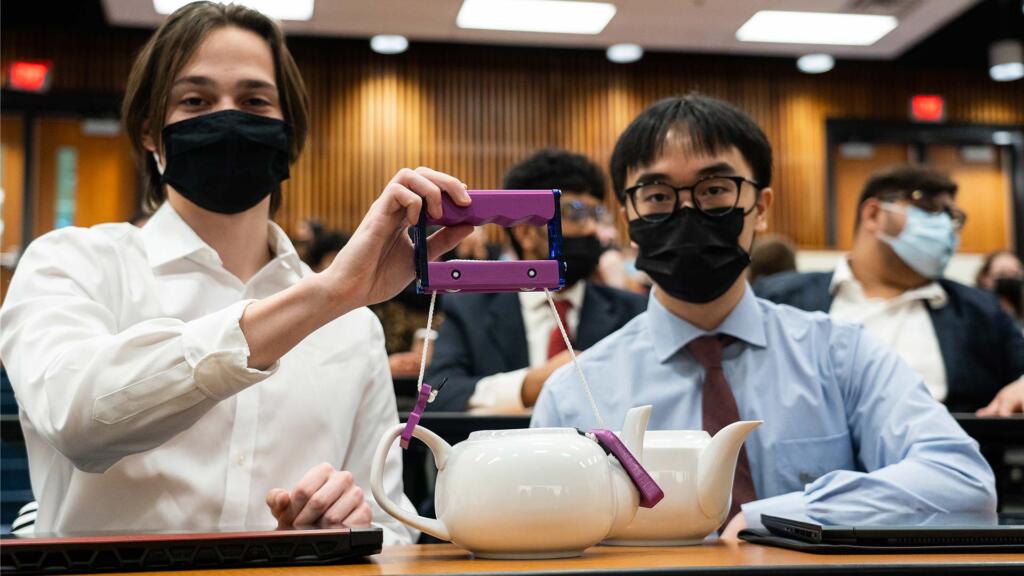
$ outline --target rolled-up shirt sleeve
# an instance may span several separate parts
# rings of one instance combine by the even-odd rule
[[[218,311],[187,321],[139,311],[132,325],[118,325],[126,307],[133,306],[133,291],[147,289],[140,278],[125,278],[124,252],[116,248],[117,239],[91,229],[62,229],[35,240],[21,260],[0,313],[0,357],[8,371],[20,406],[39,433],[81,470],[100,473],[125,456],[154,448],[193,424],[216,403],[270,376],[278,365],[262,372],[247,367],[249,350],[238,322],[249,301],[240,301]]]
[[[844,391],[847,421],[856,452],[857,470],[835,470],[821,476],[798,491],[744,504],[742,508],[748,526],[760,526],[760,515],[805,516],[815,520],[844,521],[848,523],[879,523],[898,514],[995,513],[996,497],[992,471],[980,453],[976,442],[965,434],[943,405],[932,398],[918,375],[893,352],[861,329],[853,339],[830,343],[834,361]],[[808,459],[817,458],[816,454],[805,454]]]
[[[508,409],[523,409],[522,389],[528,368],[523,368],[517,370],[495,374],[481,378],[477,383],[474,391],[468,402],[469,408]]]

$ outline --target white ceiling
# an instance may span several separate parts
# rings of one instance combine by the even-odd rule
[[[789,56],[822,51],[841,57],[892,60],[980,0],[611,0],[617,7],[617,13],[602,33],[597,35],[553,34],[460,29],[454,23],[463,0],[316,0],[313,20],[283,23],[288,34],[364,38],[380,33],[401,34],[412,40],[465,43],[590,48],[604,48],[615,43],[632,42],[654,51],[691,52],[777,56]],[[872,46],[857,47],[754,43],[740,42],[735,39],[735,31],[757,11],[766,9],[891,14],[899,18],[899,26]],[[163,17],[156,13],[151,0],[102,0],[108,21],[116,26],[155,27]]]

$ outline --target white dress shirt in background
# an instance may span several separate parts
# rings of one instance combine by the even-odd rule
[[[941,402],[946,398],[948,391],[946,372],[940,347],[929,312],[928,305],[935,308],[946,305],[948,298],[943,288],[936,281],[908,291],[892,299],[870,298],[865,297],[862,286],[854,276],[846,258],[841,258],[835,270],[830,288],[834,297],[829,313],[836,319],[863,324],[872,335],[891,346],[922,378],[933,397]]]
[[[522,387],[526,374],[529,369],[541,366],[546,363],[551,332],[557,325],[544,292],[518,292],[527,342],[529,367],[502,373],[495,374],[482,378],[478,381],[473,394],[468,401],[469,408],[512,409],[522,409]],[[566,315],[566,328],[575,340],[585,289],[585,281],[581,280],[570,287],[554,294],[556,300],[568,300],[572,305]]]
[[[28,452],[33,494],[39,502],[37,531],[164,529],[197,530],[245,526],[270,528],[277,525],[264,500],[269,488],[291,489],[309,469],[323,462],[352,473],[373,509],[374,523],[385,528],[385,543],[409,543],[416,534],[384,513],[373,500],[369,485],[371,459],[380,438],[398,419],[380,322],[365,308],[352,311],[311,334],[265,372],[247,368],[248,348],[238,320],[250,302],[276,294],[310,273],[279,226],[270,223],[271,261],[245,284],[223,267],[218,254],[198,237],[169,204],[164,204],[141,230],[125,223],[60,229],[33,241],[21,260],[1,312],[0,356],[9,372],[18,402]],[[401,457],[396,447],[389,456],[384,483],[392,499],[411,507],[402,493]]]

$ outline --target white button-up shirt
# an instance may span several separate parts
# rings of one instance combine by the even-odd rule
[[[829,314],[836,319],[862,324],[872,335],[890,345],[922,378],[934,398],[942,402],[948,394],[947,378],[942,354],[927,305],[936,308],[946,305],[948,298],[943,288],[935,281],[890,299],[867,298],[860,283],[854,277],[847,260],[842,258],[834,271],[830,289],[834,295]]]
[[[56,230],[32,242],[21,260],[0,313],[0,354],[14,387],[29,457],[33,493],[39,502],[37,531],[161,529],[197,530],[234,527],[272,527],[277,525],[264,500],[269,488],[292,489],[307,471],[323,461],[352,473],[373,509],[374,522],[385,529],[385,543],[410,543],[416,534],[387,515],[374,503],[369,484],[371,459],[381,435],[398,421],[382,329],[376,317],[365,308],[353,311],[316,330],[266,371],[247,368],[249,349],[238,322],[246,305],[285,289],[310,273],[281,229],[271,222],[269,240],[274,258],[245,284],[225,269],[217,253],[188,226],[168,203],[141,230],[125,223]],[[401,456],[396,448],[389,454],[384,484],[393,501],[411,507],[402,493]]]

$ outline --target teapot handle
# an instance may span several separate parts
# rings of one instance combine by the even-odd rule
[[[373,460],[371,472],[371,491],[378,505],[387,513],[404,523],[442,540],[450,541],[449,531],[441,520],[428,518],[411,512],[395,504],[388,496],[384,488],[383,479],[385,462],[389,452],[396,439],[400,437],[405,427],[405,424],[398,424],[382,437]],[[413,436],[420,439],[430,448],[439,470],[443,469],[448,454],[451,450],[451,446],[436,434],[420,426],[416,426],[413,431]]]

